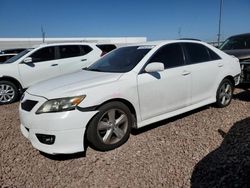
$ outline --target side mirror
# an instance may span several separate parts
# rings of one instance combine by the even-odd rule
[[[32,63],[32,57],[28,57],[23,60],[23,61],[25,64],[30,63]]]
[[[145,69],[146,72],[149,73],[155,72],[159,72],[164,70],[164,64],[160,62],[153,62],[149,64],[148,64]]]

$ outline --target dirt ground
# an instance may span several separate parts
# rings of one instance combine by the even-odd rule
[[[1,152],[0,165],[1,169],[0,174],[0,187],[120,187],[228,187],[239,187],[250,186],[250,90],[236,89],[231,105],[225,108],[221,109],[211,106],[207,106],[191,112],[150,125],[145,128],[133,131],[128,141],[122,146],[112,151],[106,152],[99,152],[88,147],[86,152],[72,155],[49,156],[41,153],[37,150],[33,148],[26,138],[22,136],[19,126],[18,103],[8,105],[0,106],[0,134]]]

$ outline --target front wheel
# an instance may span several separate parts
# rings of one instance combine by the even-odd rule
[[[132,118],[131,113],[128,107],[122,103],[120,102],[111,102],[104,105],[99,108],[99,112],[91,121],[88,127],[87,132],[87,140],[89,141],[90,145],[94,147],[96,149],[101,151],[105,151],[114,149],[125,143],[129,137],[131,129],[132,123]]]
[[[216,101],[216,106],[220,108],[225,107],[229,105],[232,99],[233,93],[233,88],[234,90],[233,83],[228,79],[224,79],[220,84],[217,90]]]
[[[0,105],[4,104],[8,104],[13,102],[17,100],[19,94],[18,91],[17,87],[11,82],[7,81],[0,81]]]

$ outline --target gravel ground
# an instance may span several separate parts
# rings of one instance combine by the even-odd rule
[[[74,155],[49,156],[42,154],[31,146],[31,145],[21,134],[19,128],[18,103],[2,106],[0,106],[0,132],[1,154],[0,165],[1,169],[0,174],[0,187],[144,187],[225,187],[229,185],[232,187],[237,187],[250,186],[250,139],[250,90],[245,90],[237,89],[231,105],[223,109],[218,109],[211,106],[208,106],[174,118],[154,124],[142,129],[134,130],[128,141],[122,146],[115,150],[107,152],[99,152],[88,147],[86,153],[82,153]]]

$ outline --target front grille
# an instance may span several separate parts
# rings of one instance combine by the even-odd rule
[[[25,101],[21,103],[21,108],[26,111],[31,111],[38,102],[38,101],[29,100],[25,100]]]

